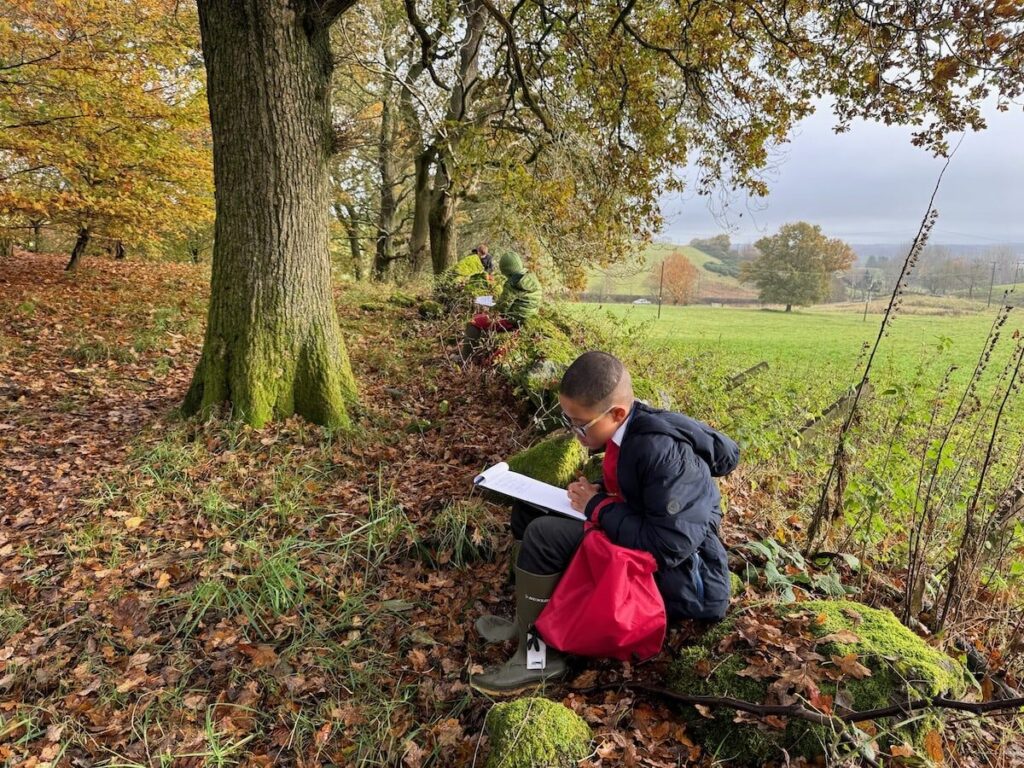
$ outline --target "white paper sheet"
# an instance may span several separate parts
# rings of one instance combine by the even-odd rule
[[[586,520],[585,516],[571,507],[566,490],[537,480],[510,470],[507,462],[502,462],[487,469],[473,480],[475,484],[488,489],[579,520]]]
[[[486,295],[484,296],[477,296],[475,299],[475,304],[485,307],[493,307],[495,303],[494,297],[490,295]]]

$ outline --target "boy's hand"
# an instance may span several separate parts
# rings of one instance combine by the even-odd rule
[[[579,512],[584,512],[588,503],[600,490],[598,485],[590,482],[585,478],[581,476],[577,480],[573,482],[568,486],[567,491],[570,503],[573,509]]]

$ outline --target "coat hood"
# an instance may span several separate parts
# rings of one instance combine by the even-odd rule
[[[708,465],[712,476],[719,477],[729,474],[735,469],[739,461],[739,448],[734,441],[703,423],[682,414],[656,409],[639,402],[634,407],[634,413],[627,429],[627,434],[665,434],[686,442],[690,445],[694,453]]]

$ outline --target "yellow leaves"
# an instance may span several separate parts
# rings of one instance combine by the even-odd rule
[[[953,57],[944,57],[938,61],[935,65],[933,73],[933,80],[938,85],[943,85],[957,76],[959,72],[961,64],[959,60]]]
[[[998,49],[1001,45],[1007,41],[1006,35],[1001,32],[996,32],[986,36],[984,40],[986,47],[993,51]]]
[[[874,91],[878,89],[880,81],[880,74],[878,68],[874,66],[869,66],[865,72],[864,79],[869,88]]]
[[[129,530],[134,530],[138,528],[143,522],[144,518],[140,516],[134,516],[125,519],[124,522],[125,527]]]
[[[1003,18],[1011,18],[1020,14],[1024,8],[1024,4],[1019,0],[999,0],[996,4],[993,12],[995,16]]]
[[[8,131],[10,141],[5,143],[10,164],[39,170],[14,176],[5,187],[6,209],[57,221],[90,220],[97,232],[117,235],[136,227],[139,242],[155,240],[162,232],[179,230],[191,211],[212,209],[212,174],[202,74],[188,63],[198,45],[194,14],[177,11],[169,0],[140,0],[129,4],[116,0],[95,0],[85,3],[62,0],[28,0],[17,4],[10,23],[0,24],[0,60],[33,61],[32,65],[14,66],[16,76],[0,94],[0,111],[7,125],[32,125],[32,130]]]

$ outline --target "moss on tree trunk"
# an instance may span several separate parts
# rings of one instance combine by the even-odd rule
[[[327,25],[318,24],[312,7],[303,2],[286,4],[270,0],[199,0],[199,12],[213,137],[216,213],[210,305],[203,352],[182,408],[186,414],[201,413],[227,402],[234,416],[256,426],[296,413],[325,426],[347,425],[347,405],[355,399],[357,390],[341,335],[331,291],[327,219],[329,209],[327,165],[333,139],[328,110],[332,64]]]

